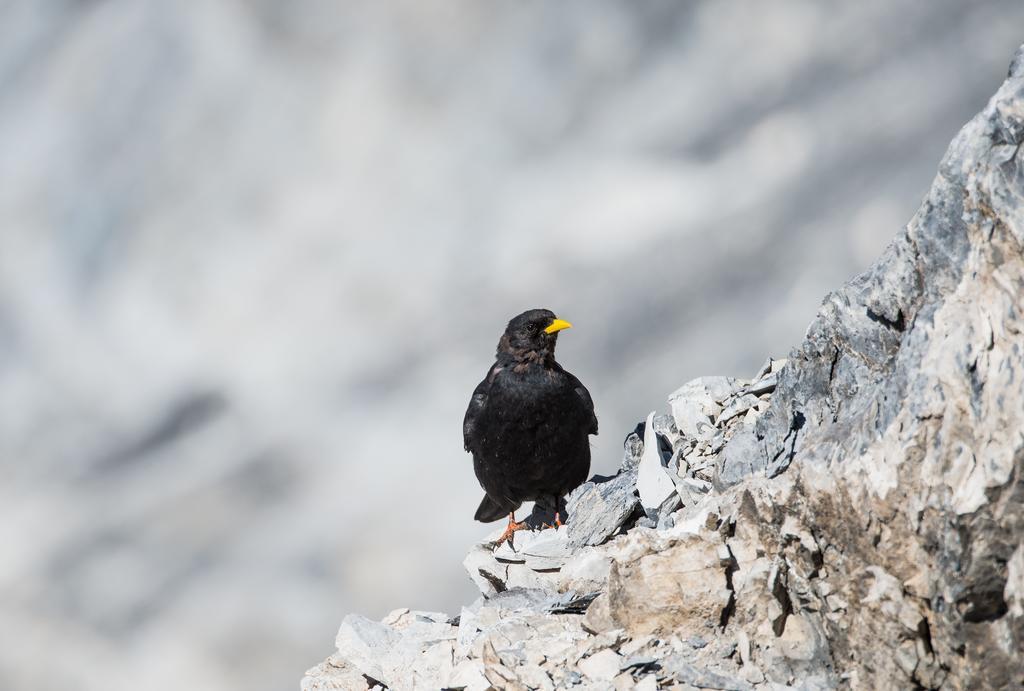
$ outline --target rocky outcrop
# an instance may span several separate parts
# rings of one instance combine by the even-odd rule
[[[1024,156],[1024,52],[1019,52],[1001,89],[955,139],[919,212],[873,267],[829,296],[789,361],[769,361],[753,379],[705,378],[685,385],[670,397],[671,416],[652,416],[628,438],[622,469],[612,478],[596,477],[570,495],[567,528],[518,535],[515,547],[479,544],[465,562],[483,596],[456,616],[398,610],[379,623],[347,616],[337,637],[338,652],[307,673],[301,688],[618,688],[916,688],[939,689],[1008,688],[1024,685]]]

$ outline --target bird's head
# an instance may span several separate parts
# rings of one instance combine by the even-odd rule
[[[558,318],[552,311],[544,309],[535,309],[524,312],[510,320],[504,333],[499,342],[497,352],[499,358],[512,356],[516,360],[553,357],[558,332],[572,326],[569,322]]]

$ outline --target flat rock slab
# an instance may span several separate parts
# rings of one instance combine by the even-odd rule
[[[383,623],[370,620],[360,615],[350,614],[345,617],[336,637],[336,645],[340,655],[360,671],[375,678],[384,677],[381,659],[389,654],[402,640],[402,636],[391,627]]]
[[[700,689],[715,689],[721,691],[754,691],[754,686],[745,680],[696,667],[685,660],[682,656],[673,655],[661,661],[663,673],[678,681],[684,682]]]
[[[495,560],[511,563],[522,563],[534,570],[547,570],[560,568],[571,555],[572,548],[568,540],[567,527],[557,530],[550,528],[536,531],[520,531],[515,534],[512,545],[506,542],[497,547],[493,553]]]
[[[618,675],[620,670],[621,656],[611,649],[604,649],[582,660],[578,663],[578,667],[583,674],[592,679],[599,681],[609,681]]]

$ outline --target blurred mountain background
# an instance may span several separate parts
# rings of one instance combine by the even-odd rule
[[[460,438],[463,411],[508,318],[526,308],[549,307],[577,325],[560,339],[559,360],[591,388],[601,423],[593,470],[616,468],[624,435],[675,387],[700,374],[751,375],[768,354],[783,355],[799,340],[824,294],[866,266],[914,212],[951,137],[1000,84],[1024,26],[1024,5],[1016,0],[875,0],[853,3],[723,1],[683,2],[361,2],[245,0],[0,0],[0,689],[278,689],[295,687],[303,670],[322,658],[344,612],[377,617],[398,606],[452,611],[475,591],[461,569],[463,554],[489,529],[471,520],[481,494]]]

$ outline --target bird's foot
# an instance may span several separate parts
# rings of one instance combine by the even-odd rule
[[[514,545],[513,538],[516,531],[527,529],[530,527],[526,521],[518,522],[514,521],[514,514],[510,514],[507,528],[495,542],[495,547],[499,547],[507,541],[510,547],[514,549]]]
[[[553,524],[543,523],[541,527],[543,529],[553,528],[557,531],[563,524],[560,518],[559,512],[556,512],[554,518]]]

